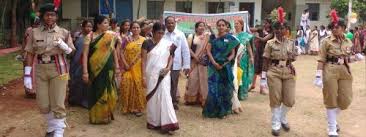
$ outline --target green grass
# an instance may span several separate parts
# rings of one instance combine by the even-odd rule
[[[14,52],[7,55],[3,56],[0,57],[0,85],[2,85],[7,83],[10,81],[21,77],[23,73],[23,66],[21,61],[17,61],[15,57],[19,54],[18,52]]]

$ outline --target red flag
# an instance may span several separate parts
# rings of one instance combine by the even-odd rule
[[[57,11],[61,3],[61,0],[54,0],[55,10],[56,11]]]

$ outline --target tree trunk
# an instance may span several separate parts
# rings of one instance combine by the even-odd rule
[[[12,16],[11,23],[12,21],[11,28],[11,47],[16,47],[17,45],[17,36],[16,31],[17,33],[16,29],[17,31],[17,15],[16,17],[17,6],[18,0],[13,0],[12,11]]]

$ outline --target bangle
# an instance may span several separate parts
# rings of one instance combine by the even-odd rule
[[[25,74],[24,77],[31,77],[31,75]]]

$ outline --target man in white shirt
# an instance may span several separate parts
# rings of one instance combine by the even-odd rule
[[[171,94],[173,105],[175,110],[179,110],[178,105],[177,90],[180,72],[182,68],[186,76],[189,72],[190,68],[190,52],[186,38],[183,32],[179,31],[176,27],[176,22],[174,17],[170,16],[169,15],[166,19],[165,17],[165,23],[167,30],[164,36],[164,38],[165,38],[172,41],[175,46],[177,46],[177,49],[175,50],[172,69],[171,72]]]

